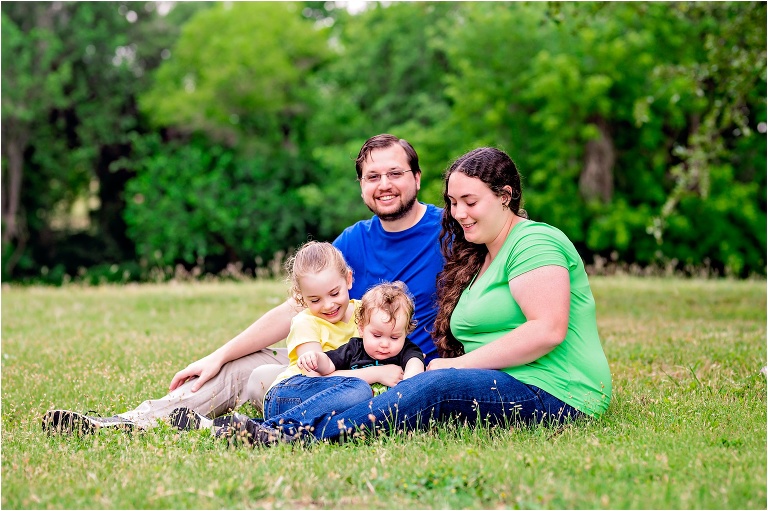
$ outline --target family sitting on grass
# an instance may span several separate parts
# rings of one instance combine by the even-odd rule
[[[212,428],[217,436],[252,445],[304,439],[335,440],[362,431],[410,431],[455,418],[468,425],[560,423],[584,416],[598,417],[606,411],[611,397],[611,374],[597,331],[595,304],[583,264],[573,244],[559,229],[529,219],[522,205],[520,175],[509,155],[495,148],[478,148],[456,159],[444,175],[444,209],[416,201],[422,178],[417,154],[408,142],[388,134],[367,139],[355,162],[363,200],[375,216],[348,227],[332,244],[311,242],[299,249],[290,266],[293,297],[265,314],[217,350],[175,374],[166,397],[146,401],[133,410],[111,417],[100,417],[64,410],[50,410],[43,418],[44,431],[87,434],[103,427],[149,428],[165,417],[181,429]],[[263,410],[264,419],[250,419],[232,411],[249,401]],[[370,385],[395,388],[377,394]],[[268,347],[287,338],[287,348]]]

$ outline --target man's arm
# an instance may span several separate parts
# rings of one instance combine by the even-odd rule
[[[289,299],[263,315],[242,332],[212,353],[194,362],[175,374],[168,389],[172,391],[190,379],[197,377],[195,384],[191,387],[191,391],[195,392],[205,383],[217,374],[223,365],[231,361],[260,350],[279,342],[287,337],[290,330],[291,320],[298,312],[300,308],[293,299]]]

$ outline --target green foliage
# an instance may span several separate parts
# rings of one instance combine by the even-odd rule
[[[137,254],[151,265],[196,264],[214,272],[223,264],[241,262],[252,268],[257,261],[270,261],[277,252],[290,250],[318,230],[320,205],[312,191],[317,175],[312,156],[307,149],[305,127],[314,105],[306,83],[328,54],[324,31],[300,15],[298,3],[224,3],[198,13],[185,25],[169,59],[156,72],[152,87],[139,98],[140,107],[156,125],[195,135],[188,139],[177,135],[166,143],[153,136],[144,138],[143,156],[135,160],[136,178],[128,184],[125,214],[128,236],[135,242]]]
[[[407,138],[419,152],[422,171],[421,201],[442,204],[442,173],[453,158],[482,144],[507,149],[523,173],[525,207],[533,218],[562,228],[587,262],[600,256],[624,264],[709,268],[721,274],[744,276],[766,272],[766,4],[761,2],[547,2],[413,2],[371,3],[355,15],[333,2],[183,2],[172,5],[128,2],[4,2],[2,6],[3,196],[3,279],[23,279],[60,266],[72,276],[83,266],[122,264],[138,257],[153,265],[195,264],[202,259],[212,272],[237,259],[249,266],[256,257],[266,260],[308,238],[331,239],[354,221],[371,216],[360,199],[352,163],[364,139],[385,131]],[[71,222],[72,211],[85,205],[86,222]],[[243,216],[259,217],[258,227],[244,225]]]
[[[125,236],[122,214],[122,188],[131,175],[114,162],[130,154],[130,132],[144,128],[135,108],[135,94],[147,86],[147,72],[159,63],[165,46],[174,39],[177,31],[171,22],[182,23],[190,11],[205,5],[184,6],[167,18],[159,15],[150,3],[80,2],[4,2],[3,7],[3,178],[4,198],[16,191],[7,178],[13,170],[13,150],[23,155],[18,192],[21,198],[19,209],[15,214],[19,228],[4,244],[16,246],[16,251],[4,264],[4,274],[23,277],[60,264],[72,275],[80,265],[111,264],[133,257],[133,248]],[[98,251],[82,257],[76,255],[82,236],[97,240]],[[70,213],[77,204],[86,204],[84,226],[70,226]],[[2,214],[6,217],[9,201],[4,201]],[[19,264],[6,265],[8,260]]]
[[[765,121],[766,96],[759,97],[755,92],[766,87],[766,4],[749,2],[743,5],[731,3],[712,4],[708,3],[680,4],[672,11],[678,18],[693,22],[703,30],[697,36],[703,43],[703,57],[695,61],[677,66],[659,67],[667,79],[679,80],[683,77],[691,80],[695,94],[709,101],[700,100],[701,114],[692,127],[686,144],[675,148],[674,153],[682,161],[670,169],[675,185],[654,225],[654,237],[661,238],[667,217],[672,213],[677,203],[692,192],[704,198],[708,196],[710,188],[710,169],[729,159],[741,137],[751,138],[755,120]]]
[[[667,219],[669,223],[665,236],[673,246],[679,247],[674,256],[689,265],[702,261],[722,261],[726,275],[740,276],[766,266],[765,252],[758,249],[766,245],[766,234],[767,230],[765,210],[759,207],[761,190],[759,184],[754,182],[744,183],[734,180],[734,169],[728,165],[708,167],[710,191],[706,200],[698,196],[689,195],[680,200],[679,213]],[[717,221],[696,221],[696,219],[717,219]]]
[[[25,17],[49,15],[49,7],[30,4],[9,3],[2,6],[2,93],[4,222],[19,245],[25,245],[27,240],[42,229],[54,205],[62,201],[71,202],[87,183],[87,174],[81,162],[84,155],[68,147],[67,138],[51,136],[65,123],[58,115],[49,123],[49,115],[72,107],[76,98],[71,98],[66,90],[71,85],[74,64],[62,35],[54,31],[52,26],[30,26]],[[47,144],[49,149],[42,151],[33,150],[28,157],[33,141],[35,150],[40,142]],[[7,214],[14,214],[17,226],[12,229]],[[8,209],[14,206],[13,196],[21,200],[16,211]]]
[[[137,254],[150,266],[171,266],[180,261],[204,267],[210,258],[214,264],[205,269],[214,272],[221,263],[243,262],[252,269],[257,258],[265,262],[271,260],[277,247],[293,247],[306,240],[306,232],[315,230],[310,217],[305,211],[298,184],[306,183],[309,170],[303,160],[277,152],[270,158],[255,155],[249,158],[239,157],[232,149],[207,143],[205,139],[194,138],[187,142],[162,144],[156,135],[143,138],[136,136],[134,143],[144,156],[135,160],[136,177],[125,188],[128,201],[125,212],[129,234],[136,243]]]
[[[330,142],[345,142],[356,137],[369,138],[372,126],[379,127],[377,133],[391,131],[400,126],[415,123],[411,128],[428,126],[439,118],[436,114],[446,114],[445,103],[439,83],[441,74],[446,71],[445,58],[441,51],[433,46],[432,40],[440,30],[429,28],[457,8],[449,3],[396,3],[387,7],[375,4],[363,13],[354,16],[342,15],[336,35],[337,58],[318,73],[317,92],[320,102],[327,107],[312,121],[313,135],[320,145]]]
[[[497,145],[509,151],[524,176],[526,207],[533,217],[563,228],[584,255],[613,253],[620,260],[648,264],[676,260],[683,266],[709,264],[734,276],[765,271],[765,243],[763,233],[765,222],[765,135],[756,136],[754,129],[765,117],[765,83],[765,4],[676,4],[671,17],[668,4],[626,3],[533,4],[479,3],[466,6],[451,37],[442,42],[454,70],[444,80],[453,105],[447,125],[470,145]],[[613,157],[613,165],[603,163],[603,177],[608,183],[601,198],[583,185],[587,166]],[[719,173],[717,191],[710,186],[710,173],[723,166],[740,171]],[[749,196],[751,203],[725,199],[726,190]],[[602,154],[589,154],[589,146],[597,141],[607,147]],[[720,240],[719,233],[726,231],[744,243]],[[715,45],[709,30],[716,25],[721,42]],[[739,59],[736,69],[728,64],[727,55]],[[722,38],[736,45],[724,53]],[[699,216],[691,216],[693,203],[701,206]],[[689,43],[693,40],[706,40],[704,48]],[[730,27],[731,20],[738,27],[738,37]]]
[[[766,363],[766,281],[630,278],[592,278],[591,283],[598,309],[598,325],[612,373],[614,393],[608,412],[600,419],[558,428],[470,429],[454,423],[413,434],[378,436],[344,444],[318,444],[307,447],[283,445],[267,449],[229,449],[206,432],[177,433],[169,425],[131,436],[108,430],[86,438],[46,437],[40,430],[40,417],[50,408],[93,409],[107,415],[131,409],[146,399],[163,395],[173,374],[192,360],[211,352],[287,296],[285,283],[273,281],[160,285],[32,287],[4,286],[2,293],[2,509],[172,509],[766,509],[766,376],[759,371]]]
[[[185,24],[169,59],[157,70],[152,88],[140,97],[139,103],[143,111],[159,126],[177,126],[186,131],[202,131],[214,139],[234,145],[244,136],[246,142],[267,151],[274,144],[303,142],[297,132],[308,113],[306,82],[313,71],[325,58],[327,46],[323,31],[315,28],[311,22],[301,17],[298,4],[278,2],[218,3],[214,8],[200,12]]]

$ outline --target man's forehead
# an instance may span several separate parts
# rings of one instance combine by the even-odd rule
[[[394,145],[386,148],[375,149],[370,152],[362,163],[362,169],[367,170],[371,169],[380,170],[407,169],[408,161],[407,155],[404,149],[398,145]]]

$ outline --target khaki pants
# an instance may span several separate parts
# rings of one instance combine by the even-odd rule
[[[285,369],[289,362],[287,348],[267,348],[232,361],[222,366],[218,374],[205,383],[197,392],[191,392],[192,379],[162,398],[145,401],[134,409],[118,415],[133,422],[140,428],[156,427],[158,418],[167,417],[175,408],[186,407],[210,418],[226,414],[250,400],[257,408],[262,410],[264,395],[279,373]]]

